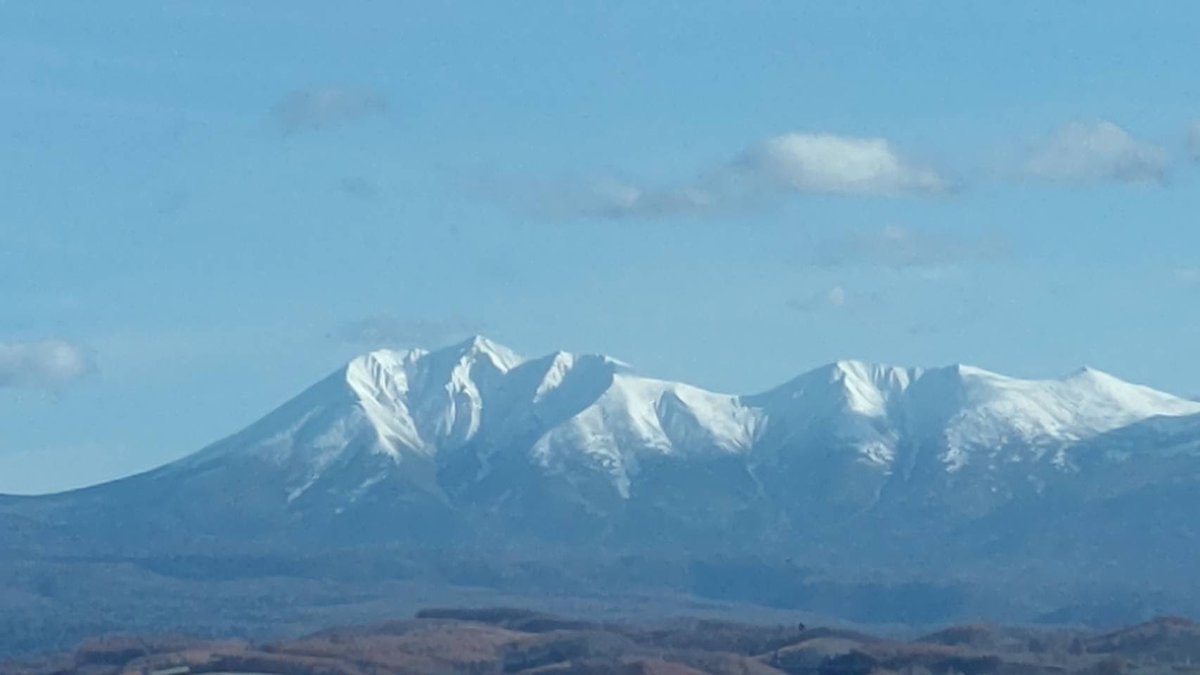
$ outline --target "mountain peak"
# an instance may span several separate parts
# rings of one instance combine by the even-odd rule
[[[1107,372],[1086,365],[1077,369],[1064,378],[1064,381],[1086,381],[1116,383],[1132,386],[1136,386],[1129,383]]]
[[[830,383],[838,382],[849,392],[873,398],[889,396],[906,390],[924,372],[920,369],[900,367],[857,360],[840,360],[812,372],[819,373],[822,378],[828,377]]]
[[[986,376],[1003,377],[992,371],[968,364],[960,363],[956,363],[949,367],[959,375],[968,376]]]
[[[818,369],[831,372],[836,375],[847,376],[860,379],[875,381],[892,379],[898,376],[911,374],[916,370],[908,368],[852,359],[850,360],[840,360]]]
[[[806,409],[816,416],[836,415],[838,410],[847,410],[870,417],[885,417],[890,400],[902,394],[922,372],[917,369],[909,369],[854,360],[840,360],[809,371],[767,392],[742,398],[747,404],[768,409]]]
[[[514,351],[482,335],[474,335],[468,339],[439,351],[456,353],[462,358],[473,358],[484,357],[491,361],[501,372],[505,372],[523,363],[525,359]]]
[[[402,350],[380,349],[364,354],[351,360],[344,369],[345,380],[357,391],[368,385],[376,386],[383,381],[388,373],[403,372],[406,368],[420,361],[429,355],[428,351],[421,349]]]

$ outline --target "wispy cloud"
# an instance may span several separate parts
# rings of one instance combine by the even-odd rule
[[[283,133],[289,135],[317,130],[353,122],[386,112],[388,105],[386,99],[376,92],[364,87],[344,86],[323,86],[289,92],[276,103],[271,112],[274,122]]]
[[[850,230],[836,236],[816,242],[805,259],[809,264],[828,267],[851,266],[859,265],[900,269],[905,268],[928,268],[949,267],[961,264],[1002,260],[1011,256],[1011,246],[1003,240],[972,239],[940,231],[930,231],[894,226],[879,228]]]
[[[1196,120],[1189,126],[1187,137],[1187,146],[1190,156],[1195,160],[1200,161],[1200,120]]]
[[[798,312],[809,314],[826,310],[842,308],[846,306],[850,300],[850,294],[843,285],[837,285],[827,289],[789,300],[786,304],[788,308]]]
[[[482,327],[480,323],[461,318],[433,319],[422,319],[406,318],[389,314],[380,314],[348,322],[338,327],[330,333],[330,337],[346,343],[368,347],[411,346],[433,347],[481,332]]]
[[[345,195],[358,199],[366,201],[373,201],[380,197],[381,191],[378,185],[372,181],[361,176],[348,176],[339,181],[337,187]]]
[[[1026,172],[1033,176],[1055,180],[1082,182],[1112,181],[1127,183],[1163,183],[1169,174],[1169,157],[1167,151],[1155,145],[1138,140],[1116,124],[1106,121],[1090,123],[1072,123],[1061,129],[1041,146],[1026,163]]]
[[[57,389],[72,383],[92,373],[95,369],[94,361],[87,351],[78,346],[62,340],[44,340],[46,341],[0,343],[0,388]]]
[[[1174,278],[1177,283],[1184,286],[1200,286],[1200,266],[1189,267],[1181,268],[1174,271]]]
[[[721,202],[714,191],[691,186],[673,188],[642,185],[609,177],[601,177],[584,180],[520,185],[509,184],[501,187],[494,183],[489,186],[489,191],[504,203],[542,218],[553,220],[596,219],[603,220],[652,219],[704,215],[729,207],[727,203]]]
[[[756,207],[788,195],[852,195],[886,197],[939,194],[952,190],[952,184],[935,170],[908,160],[887,140],[818,133],[790,133],[763,140],[737,153],[731,160],[695,171],[695,178],[681,184],[661,186],[611,178],[574,182],[545,183],[541,185],[489,190],[505,202],[546,217],[562,219],[651,219],[706,215]]]

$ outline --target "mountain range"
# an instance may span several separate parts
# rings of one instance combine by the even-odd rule
[[[1200,404],[1085,368],[1058,380],[1022,380],[963,365],[920,370],[843,360],[803,374],[763,393],[738,396],[647,377],[613,357],[559,352],[530,360],[481,336],[439,350],[376,351],[360,356],[247,428],[177,462],[107,484],[56,495],[0,498],[0,555],[125,558],[226,554],[293,557],[340,550],[386,550],[392,559],[420,550],[455,551],[491,559],[501,555],[548,561],[565,559],[755,561],[753,569],[801,569],[806,578],[860,584],[945,584],[996,589],[994,596],[1022,617],[1123,594],[1163,610],[1198,606],[1200,550]],[[714,592],[771,604],[776,596],[726,575],[756,575],[730,562]]]

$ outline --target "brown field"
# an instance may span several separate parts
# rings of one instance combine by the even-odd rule
[[[0,675],[238,673],[293,675],[329,675],[550,673],[680,675],[700,673],[748,675],[784,673],[815,675],[1095,675],[1200,673],[1192,664],[1200,661],[1200,625],[1183,618],[1166,617],[1111,633],[1095,634],[1059,629],[1004,628],[986,625],[954,626],[912,641],[886,639],[852,631],[803,626],[757,625],[707,620],[679,620],[651,625],[622,622],[591,622],[514,609],[426,610],[413,618],[369,626],[335,628],[294,640],[259,645],[241,641],[208,641],[177,637],[108,637],[83,644],[71,652],[36,662],[0,664]]]

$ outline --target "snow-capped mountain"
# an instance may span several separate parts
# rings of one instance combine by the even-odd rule
[[[483,337],[437,351],[376,351],[363,355],[250,428],[168,468],[179,473],[224,459],[253,457],[287,470],[287,501],[298,501],[315,488],[343,491],[342,498],[353,501],[394,475],[434,495],[442,492],[437,470],[468,457],[477,467],[471,480],[484,480],[498,456],[516,455],[544,474],[574,480],[602,478],[620,499],[630,499],[644,458],[667,458],[683,461],[739,456],[750,466],[774,461],[799,466],[823,455],[897,481],[919,470],[951,475],[1012,465],[1050,467],[1065,474],[1077,469],[1070,450],[1082,442],[1143,420],[1200,414],[1200,405],[1086,368],[1062,380],[1024,381],[962,365],[921,371],[845,361],[814,370],[764,394],[738,397],[641,376],[616,358],[560,352],[530,361]],[[358,483],[343,481],[343,474],[365,463],[379,468]]]
[[[1091,505],[1165,482],[1200,481],[1200,404],[1085,369],[1059,380],[1021,380],[962,365],[919,370],[845,361],[818,368],[761,394],[737,396],[642,376],[616,358],[559,352],[531,360],[482,337],[438,350],[377,351],[360,356],[250,427],[176,463],[111,484],[23,503],[24,513],[51,513],[59,522],[78,520],[113,540],[136,539],[144,524],[161,540],[204,541],[231,538],[381,542],[600,541],[643,548],[679,545],[717,549],[753,546],[798,550],[817,543],[830,550],[898,537],[949,537],[974,523],[1001,523],[1006,532],[1021,530],[1020,517],[1048,502],[1084,520]],[[871,533],[849,542],[846,532]]]
[[[160,469],[84,490],[33,498],[0,497],[0,558],[126,560],[193,574],[223,574],[264,558],[267,570],[293,569],[295,560],[321,560],[315,575],[362,574],[342,554],[387,574],[438,575],[443,561],[500,561],[485,578],[503,589],[511,555],[550,571],[572,569],[590,590],[597,564],[606,564],[616,593],[627,583],[664,584],[758,602],[778,603],[779,584],[794,584],[798,565],[842,586],[805,586],[790,604],[855,602],[882,617],[897,616],[891,595],[877,596],[878,582],[919,584],[918,603],[948,597],[929,617],[970,610],[962,594],[983,593],[1021,617],[1111,595],[1113,588],[1200,604],[1194,563],[1200,552],[1200,404],[1085,369],[1058,380],[1021,380],[962,365],[919,370],[845,361],[818,368],[762,393],[736,396],[648,377],[612,357],[563,353],[527,359],[482,337],[437,350],[377,351],[360,356],[245,429]],[[751,561],[689,581],[677,568],[714,560]],[[950,581],[957,585],[949,597],[936,590]],[[537,577],[523,588],[543,591]],[[583,588],[563,580],[566,593]]]
[[[424,497],[449,504],[456,495],[488,482],[494,472],[515,462],[549,480],[578,485],[590,482],[611,492],[618,499],[628,499],[641,457],[661,456],[681,458],[746,454],[752,446],[761,415],[732,396],[716,394],[685,385],[637,376],[627,365],[609,357],[558,353],[529,361],[486,339],[478,337],[440,351],[377,351],[361,356],[248,429],[160,471],[163,476],[186,476],[228,462],[242,464],[251,459],[283,477],[287,503],[300,506],[315,499],[333,504],[335,511],[401,484]],[[516,482],[505,487],[509,492],[530,488]]]

